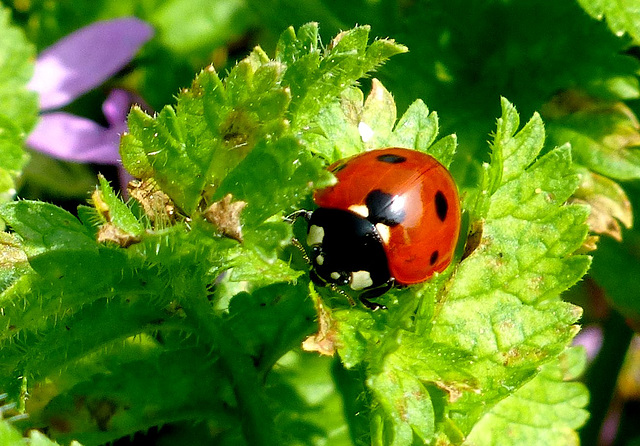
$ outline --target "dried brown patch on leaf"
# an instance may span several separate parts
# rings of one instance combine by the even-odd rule
[[[20,264],[26,264],[28,261],[27,257],[18,238],[12,234],[4,232],[0,232],[0,269],[11,269]]]
[[[575,203],[587,204],[592,208],[587,222],[592,233],[607,235],[619,241],[622,241],[622,233],[621,224],[630,229],[633,224],[633,215],[630,202],[624,190],[615,181],[584,169],[581,173],[582,181],[571,201]]]
[[[332,317],[320,299],[314,299],[316,310],[318,317],[318,323],[319,327],[318,332],[306,338],[301,347],[306,351],[313,351],[326,356],[333,356],[336,351],[336,328],[334,325]]]
[[[242,228],[240,216],[242,211],[247,204],[245,201],[233,201],[233,196],[228,194],[222,199],[213,203],[205,210],[204,215],[205,219],[211,223],[217,228],[219,232],[226,236],[234,239],[240,242],[243,240],[242,233]]]
[[[484,220],[477,220],[472,223],[466,240],[463,254],[462,259],[469,257],[479,246],[482,240],[483,231],[484,227]],[[462,233],[461,236],[465,236]]]
[[[141,239],[139,236],[131,234],[123,230],[112,223],[109,222],[101,226],[98,231],[97,240],[100,243],[111,242],[115,243],[124,248],[136,243],[139,243]]]
[[[137,180],[130,181],[127,188],[130,195],[141,204],[146,215],[155,224],[169,224],[175,220],[176,212],[175,206],[172,200],[160,189],[155,181],[150,179],[141,181]]]

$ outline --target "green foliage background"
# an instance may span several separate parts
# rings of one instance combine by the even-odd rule
[[[41,428],[62,445],[75,438],[85,444],[100,444],[163,425],[158,442],[217,444],[577,444],[589,397],[585,386],[574,381],[587,366],[583,350],[569,347],[583,311],[559,297],[589,269],[590,258],[580,253],[588,228],[605,235],[597,250],[588,282],[573,289],[572,296],[586,307],[585,323],[595,317],[582,296],[597,286],[606,292],[613,307],[632,321],[638,318],[636,233],[630,227],[640,167],[636,148],[640,143],[635,111],[639,94],[637,4],[562,0],[544,5],[533,1],[437,2],[154,0],[129,2],[16,2],[0,10],[0,200],[0,217],[12,231],[0,233],[0,387],[30,419],[13,421],[16,426]],[[391,144],[428,152],[450,166],[461,190],[469,233],[482,237],[474,252],[425,285],[390,292],[382,299],[390,311],[373,313],[348,306],[341,296],[309,285],[306,267],[289,241],[300,228],[281,221],[292,210],[311,206],[310,192],[333,181],[323,166],[348,155]],[[175,213],[134,200],[125,203],[103,177],[97,183],[92,206],[79,206],[77,217],[52,204],[12,197],[69,199],[85,191],[94,174],[83,166],[61,166],[34,153],[30,165],[22,143],[37,118],[37,99],[25,89],[35,52],[93,20],[135,14],[153,24],[158,36],[144,48],[131,69],[109,82],[138,90],[157,112],[155,116],[133,108],[121,147],[124,166],[137,177],[154,182],[173,202]],[[610,396],[604,385],[591,385],[599,367],[597,360],[586,377],[594,402],[582,442],[593,445]],[[224,215],[241,209],[242,242],[225,236],[225,227],[211,225],[207,209],[231,194],[237,207],[222,207]],[[317,319],[326,323],[340,359],[332,360],[300,351],[301,340],[317,331]],[[105,90],[97,89],[66,108],[97,120]],[[601,358],[625,352],[631,331],[622,329]],[[111,231],[127,244],[97,241],[106,227]],[[5,421],[6,437],[8,445],[23,441]],[[374,129],[374,138],[362,141],[361,122]],[[75,182],[59,181],[71,169],[78,174]],[[52,441],[34,432],[32,443]],[[605,237],[623,235],[623,244]]]

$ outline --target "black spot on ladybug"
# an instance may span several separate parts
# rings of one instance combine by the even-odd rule
[[[444,222],[446,218],[448,210],[448,203],[446,198],[440,189],[435,196],[435,200],[436,212],[439,219]]]
[[[394,164],[398,164],[402,163],[406,161],[406,158],[402,156],[394,154],[382,154],[378,156],[375,158],[379,161],[386,163]]]
[[[439,253],[436,249],[431,255],[430,260],[430,264],[433,265],[435,264],[438,259],[439,255]]]
[[[389,226],[395,226],[403,222],[406,215],[403,207],[398,205],[394,202],[398,197],[394,195],[386,193],[377,189],[370,192],[365,199],[365,203],[369,211],[368,220],[375,224],[380,223]]]

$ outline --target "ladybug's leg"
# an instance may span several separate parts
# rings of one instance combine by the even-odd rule
[[[375,311],[379,309],[383,310],[387,310],[387,308],[385,305],[376,303],[369,300],[368,301],[366,297],[360,296],[360,300],[363,305],[367,308],[372,311]]]
[[[316,272],[314,269],[311,269],[309,273],[311,281],[316,285],[322,287],[329,286],[330,289],[338,294],[344,296],[352,307],[356,305],[356,303],[350,295],[340,288],[334,284],[325,282]]]
[[[297,210],[283,218],[285,222],[290,223],[294,223],[299,218],[304,218],[305,222],[309,222],[312,213],[311,211],[303,210]]]
[[[370,300],[378,297],[382,295],[391,289],[394,285],[393,279],[376,288],[370,289],[363,292],[359,297],[364,306],[373,311],[380,309],[385,310],[388,308],[385,305],[379,304]]]
[[[325,287],[329,284],[323,280],[315,271],[316,270],[312,269],[309,272],[309,276],[312,282],[316,285],[321,287]]]

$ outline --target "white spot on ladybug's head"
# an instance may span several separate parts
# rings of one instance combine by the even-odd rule
[[[382,223],[377,223],[375,226],[381,238],[385,244],[389,244],[390,238],[390,228],[389,226]]]
[[[308,232],[307,239],[307,245],[310,246],[318,245],[322,244],[324,237],[325,233],[324,229],[320,226],[315,225],[311,225]]]
[[[324,263],[324,256],[320,255],[318,255],[317,257],[316,255],[315,261],[317,265],[322,266]]]
[[[336,272],[332,272],[330,275],[330,276],[333,280],[337,280],[340,279],[341,276],[340,273]]]
[[[374,132],[372,128],[366,123],[361,121],[358,125],[358,130],[362,141],[365,143],[369,142],[373,137],[374,136]]]
[[[353,205],[349,206],[348,210],[366,219],[369,215],[369,210],[366,205],[362,204],[363,205]]]
[[[369,287],[373,285],[373,280],[372,280],[370,272],[362,270],[351,273],[351,277],[350,286],[353,290],[361,290]]]

